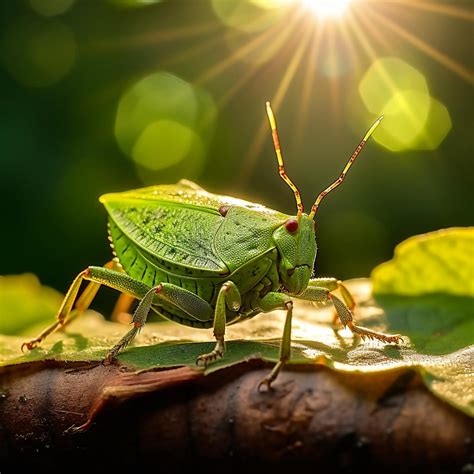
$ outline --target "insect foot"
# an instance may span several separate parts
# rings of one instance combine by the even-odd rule
[[[117,344],[117,345],[112,348],[107,354],[103,360],[102,363],[104,365],[110,365],[114,363],[116,359],[116,356],[121,349],[122,349],[122,345]]]
[[[104,359],[103,358],[102,364],[106,366],[109,365],[113,364],[115,360],[115,354],[116,353],[112,354],[109,352]]]
[[[258,387],[257,387],[259,392],[269,391],[272,390],[271,384],[277,377],[287,359],[286,358],[284,359],[279,361],[274,367],[270,374],[259,382]],[[262,387],[266,387],[265,391]]]
[[[263,393],[264,392],[268,392],[271,390],[272,390],[271,384],[273,380],[270,376],[267,376],[259,382],[258,387],[257,387],[259,392]]]
[[[37,338],[27,342],[23,343],[21,346],[21,351],[25,353],[24,349],[31,350],[37,347],[42,341],[42,339],[41,338]]]
[[[223,357],[225,350],[225,343],[223,339],[218,339],[215,348],[212,352],[205,354],[200,355],[196,360],[196,365],[206,367],[210,363],[215,361]]]
[[[352,332],[358,334],[363,340],[366,338],[374,340],[379,340],[383,342],[389,343],[393,343],[398,344],[403,342],[402,336],[398,334],[394,335],[389,335],[363,328],[348,322],[347,326],[348,325]]]
[[[206,367],[211,363],[223,357],[223,352],[216,349],[211,352],[207,354],[200,355],[196,360],[196,365],[204,367]]]

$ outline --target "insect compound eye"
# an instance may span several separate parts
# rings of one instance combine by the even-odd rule
[[[218,211],[221,215],[221,216],[225,217],[229,209],[229,207],[224,205],[222,206],[218,209]]]
[[[299,227],[298,221],[294,219],[288,219],[285,224],[285,226],[286,230],[290,233],[295,233],[298,229],[298,225]]]

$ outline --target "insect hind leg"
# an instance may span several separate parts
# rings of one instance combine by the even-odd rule
[[[22,344],[21,348],[30,350],[38,346],[44,339],[57,330],[63,327],[89,308],[101,285],[105,285],[127,293],[131,294],[135,297],[141,297],[145,291],[140,287],[145,285],[135,288],[130,277],[121,272],[121,267],[113,260],[101,267],[89,267],[77,275],[70,286],[64,298],[56,318],[56,322],[41,332],[39,336],[29,341]],[[81,295],[77,298],[82,282],[87,279],[89,283]]]
[[[106,363],[112,363],[117,353],[129,345],[145,324],[147,317],[152,305],[154,296],[161,285],[160,285],[149,290],[141,300],[135,311],[132,321],[133,325],[132,329],[125,334],[121,339],[107,354],[104,361]]]
[[[132,321],[133,326],[108,353],[105,359],[105,363],[111,363],[119,352],[130,344],[145,324],[149,313],[152,308],[163,306],[171,307],[188,315],[192,319],[196,321],[206,322],[212,320],[212,309],[209,303],[190,291],[173,284],[163,282],[150,289],[146,292],[135,310]]]

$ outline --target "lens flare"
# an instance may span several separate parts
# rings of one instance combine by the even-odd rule
[[[341,17],[347,10],[351,1],[352,0],[302,0],[303,5],[308,9],[312,11],[318,18],[325,19]]]

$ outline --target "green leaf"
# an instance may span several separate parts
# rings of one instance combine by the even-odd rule
[[[13,276],[0,276],[0,334],[19,334],[32,325],[45,324],[46,321],[53,321],[56,313],[62,300],[62,295],[55,290],[41,285],[37,277],[33,273]]]
[[[421,373],[428,387],[438,396],[472,415],[474,411],[474,393],[472,381],[474,369],[474,227],[446,229],[410,238],[396,247],[394,258],[374,269],[371,276],[373,284],[373,292],[378,303],[384,310],[387,323],[396,331],[409,337],[411,345],[418,354],[440,356],[439,364],[423,366]]]
[[[433,393],[464,412],[474,416],[474,397],[472,386],[474,352],[473,297],[467,290],[464,294],[454,293],[452,289],[460,287],[450,283],[445,291],[439,282],[435,293],[428,292],[426,282],[419,282],[411,273],[419,271],[419,253],[428,246],[437,257],[442,254],[446,261],[464,261],[464,266],[472,265],[472,260],[459,258],[458,252],[466,252],[466,245],[458,242],[456,235],[465,243],[466,232],[456,229],[435,234],[443,251],[435,252],[437,247],[432,234],[415,239],[416,247],[406,254],[401,243],[394,260],[374,270],[374,287],[378,290],[376,302],[372,295],[371,281],[367,279],[351,280],[347,284],[358,303],[355,314],[358,324],[374,330],[403,334],[405,343],[398,345],[388,345],[375,341],[361,341],[346,330],[332,328],[333,310],[331,306],[317,307],[309,303],[296,301],[294,310],[292,364],[322,364],[339,371],[366,372],[410,368],[418,371],[428,387]],[[40,347],[24,355],[18,350],[27,337],[0,336],[0,366],[43,360],[82,361],[101,361],[111,347],[130,327],[106,321],[96,313],[89,311],[60,332],[52,335]],[[212,330],[199,330],[166,322],[147,324],[133,345],[118,356],[120,362],[137,370],[146,370],[187,365],[195,368],[196,357],[211,350],[214,346]],[[277,362],[285,315],[283,311],[275,311],[227,328],[227,351],[224,358],[207,367],[206,374],[246,360],[257,358],[272,362]],[[392,267],[395,281],[403,283],[399,257],[403,255],[402,267],[408,272],[407,279],[413,283],[409,297],[402,292],[403,286],[391,280],[389,272]],[[437,275],[431,275],[433,280],[450,281],[441,274],[452,271],[437,262],[432,264]],[[470,272],[464,267],[460,273],[463,279]],[[430,265],[430,260],[423,256],[423,265]],[[418,284],[418,294],[413,292],[415,283]],[[390,288],[391,293],[380,291],[384,288]],[[411,238],[406,244],[413,246]],[[444,238],[450,239],[447,246]]]
[[[469,297],[474,297],[474,227],[467,228],[453,228],[441,230],[409,238],[396,247],[393,260],[376,267],[372,272],[373,290],[376,295],[384,294],[414,296],[429,294],[455,295]]]

